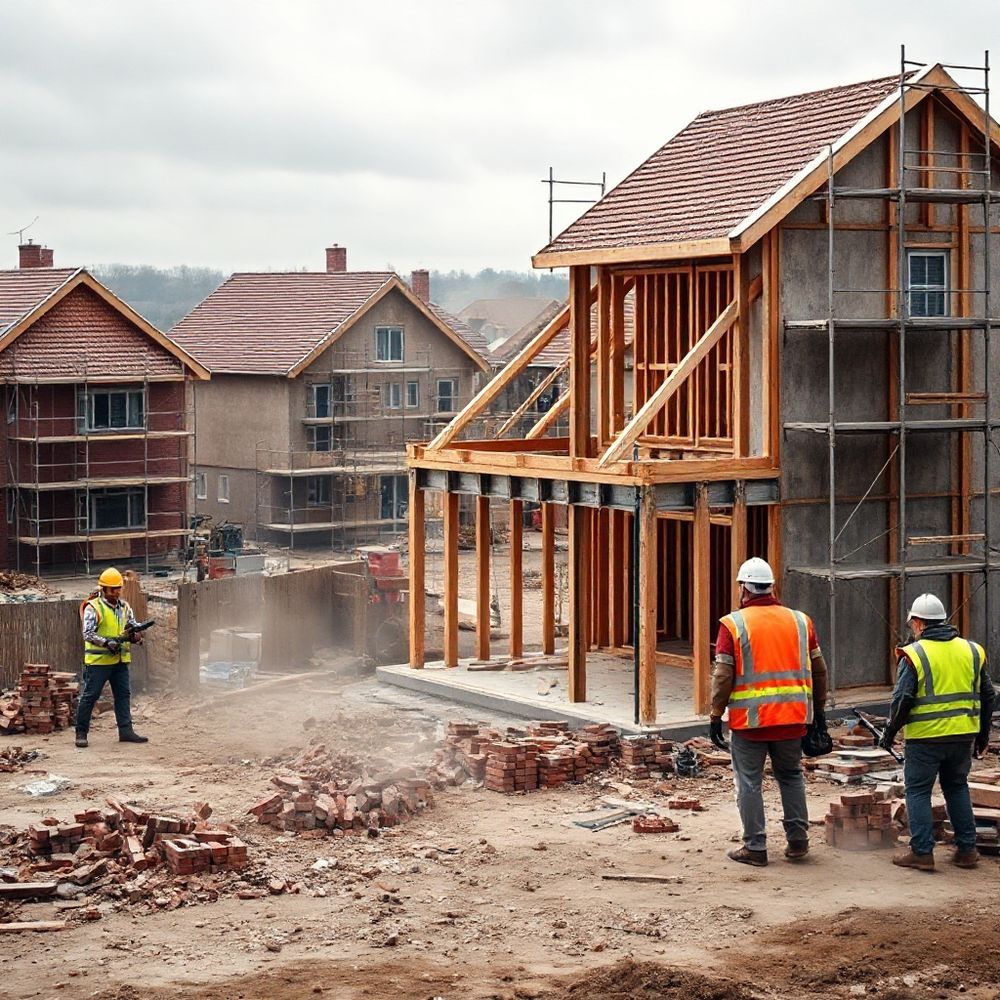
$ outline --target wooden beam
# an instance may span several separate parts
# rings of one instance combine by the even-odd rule
[[[594,567],[593,582],[593,643],[600,648],[610,647],[610,618],[609,601],[610,579],[613,574],[609,549],[610,541],[609,516],[611,512],[607,509],[598,509],[594,515],[594,527],[593,536],[596,548],[593,554],[592,563]]]
[[[476,503],[476,623],[477,657],[482,660],[490,659],[490,567],[491,545],[490,500],[489,496],[476,496]]]
[[[692,619],[693,673],[693,707],[695,714],[703,715],[708,713],[710,705],[711,635],[710,607],[711,583],[711,556],[710,511],[706,484],[698,483],[696,487],[695,513],[693,527]]]
[[[588,593],[589,589],[591,509],[570,505],[568,509],[568,528],[569,542],[568,561],[569,583],[569,617],[567,690],[568,701],[575,703],[586,701],[586,659],[588,644]]]
[[[544,377],[529,395],[501,426],[496,433],[498,438],[503,436],[509,430],[516,426],[517,422],[522,418],[536,401],[559,376],[568,369],[569,359],[567,358]]]
[[[428,450],[436,450],[444,447],[456,438],[473,420],[477,419],[500,394],[529,366],[531,362],[565,328],[566,312],[562,311],[526,345],[524,349],[492,380],[486,384],[472,400],[427,446]]]
[[[569,334],[570,340],[570,455],[574,457],[589,457],[591,444],[590,427],[591,416],[590,311],[590,282],[589,267],[571,267],[569,288],[570,320]]]
[[[745,483],[741,481],[736,484],[736,494],[733,506],[730,542],[731,562],[731,603],[734,608],[739,608],[739,596],[740,586],[736,581],[738,569],[748,557],[748,531]]]
[[[542,557],[541,561],[542,583],[542,652],[551,656],[555,651],[555,564],[554,559],[555,549],[554,510],[550,503],[541,503],[542,540]]]
[[[408,606],[409,622],[409,661],[411,668],[423,668],[425,661],[426,598],[425,573],[426,538],[425,533],[425,492],[416,486],[416,470],[410,469],[409,476],[408,526],[409,594]]]
[[[751,295],[750,290],[749,259],[745,253],[734,257],[734,289],[736,297],[738,317],[733,333],[732,350],[733,369],[730,374],[732,397],[732,422],[733,454],[738,458],[748,455],[750,450],[750,344],[749,335]]]
[[[644,725],[655,724],[657,712],[656,636],[658,590],[657,525],[655,495],[652,487],[643,487],[640,514],[639,539],[640,550],[639,555],[639,693],[640,723]]]
[[[612,339],[612,279],[608,268],[603,266],[598,268],[597,281],[597,316],[598,320],[596,357],[597,421],[596,434],[598,448],[604,448],[610,440],[611,411],[612,357],[611,345]]]
[[[543,437],[550,428],[555,425],[559,418],[569,410],[571,402],[571,390],[568,390],[545,412],[526,434],[525,440],[535,440]]]
[[[632,446],[641,435],[655,415],[662,409],[684,382],[688,379],[737,319],[738,311],[737,303],[732,301],[688,352],[659,387],[653,392],[621,433],[600,458],[598,465],[603,467],[628,455]]]
[[[446,667],[455,667],[458,663],[458,602],[459,584],[458,561],[459,507],[459,495],[448,492],[443,497],[444,587],[444,662]]]
[[[629,281],[621,276],[616,275],[612,277],[611,298],[611,336],[609,369],[610,391],[609,437],[616,435],[624,428],[625,418],[625,303]]]
[[[767,531],[768,543],[767,560],[770,564],[776,579],[778,593],[780,597],[780,590],[784,572],[783,561],[783,520],[781,504],[772,504],[767,507]]]
[[[623,264],[686,259],[700,257],[729,255],[732,251],[731,242],[727,237],[639,246],[599,248],[591,250],[543,251],[531,257],[534,268],[547,268],[580,265]]]
[[[510,587],[510,657],[515,658],[523,656],[523,500],[511,500],[510,505],[509,549]]]
[[[609,512],[610,523],[609,530],[609,565],[614,568],[609,574],[610,593],[609,598],[609,638],[612,647],[621,647],[625,645],[624,630],[625,600],[623,594],[626,582],[627,564],[627,549],[622,526],[625,515],[624,511],[612,509]]]

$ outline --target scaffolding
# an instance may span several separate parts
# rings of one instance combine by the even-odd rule
[[[885,579],[888,587],[888,616],[882,616],[891,638],[902,636],[907,615],[906,588],[912,577],[948,577],[954,616],[967,625],[972,598],[980,591],[985,628],[992,628],[992,575],[1000,566],[994,559],[990,501],[994,494],[992,465],[995,428],[991,389],[991,329],[1000,324],[991,314],[991,207],[1000,197],[991,187],[993,179],[988,51],[981,66],[942,66],[945,70],[976,74],[982,84],[952,88],[971,98],[982,98],[982,150],[974,150],[964,125],[958,150],[935,149],[933,130],[921,124],[915,141],[907,124],[908,96],[941,87],[921,82],[922,64],[907,59],[904,46],[900,57],[898,126],[889,140],[888,187],[850,187],[837,184],[834,147],[829,147],[826,190],[816,196],[825,215],[827,251],[827,316],[820,318],[785,322],[786,331],[827,331],[827,420],[784,424],[786,432],[815,432],[827,437],[828,513],[827,564],[788,567],[790,572],[825,580],[829,589],[831,694],[835,690],[837,602],[841,584]],[[836,387],[838,333],[856,331],[886,331],[889,358],[887,419],[840,420]],[[890,287],[845,287],[837,277],[837,209],[858,201],[881,202],[885,205],[887,269]],[[956,282],[943,280],[939,299],[929,304],[923,283],[915,294],[907,254],[916,246],[946,251],[952,244],[921,242],[913,231],[927,232],[937,205],[952,206],[959,264]],[[861,498],[837,496],[838,444],[843,435],[886,435],[886,459]],[[911,436],[944,433],[956,460],[950,488],[930,494],[911,489],[907,463]],[[917,333],[937,335],[950,360],[950,386],[935,391],[911,391],[907,370],[907,345],[916,343]],[[865,503],[874,499],[878,481],[888,474],[891,483],[880,499],[887,501],[886,529],[847,552],[838,550],[846,530]],[[950,531],[923,535],[911,534],[907,506],[930,496],[950,500]],[[871,294],[884,300],[886,316],[842,316],[838,307],[844,295],[855,305]],[[974,287],[972,250],[975,240],[969,212],[982,211],[981,287]],[[881,540],[886,546],[885,556],[865,562],[851,561],[858,553]],[[981,374],[979,387],[972,386],[974,337],[980,337]],[[982,454],[977,459],[969,438],[982,434]],[[838,507],[854,503],[848,516],[838,524]],[[948,551],[928,558],[912,553],[936,548]],[[932,418],[914,417],[920,406],[938,414]],[[982,502],[978,524],[973,524],[974,498]],[[973,483],[973,464],[979,465],[982,484]],[[936,186],[939,177],[955,178],[948,186]],[[977,575],[983,579],[974,592],[969,581]]]
[[[257,541],[278,539],[292,551],[304,541],[313,546],[327,540],[333,550],[374,542],[405,531],[407,518],[406,443],[431,437],[471,400],[474,390],[469,367],[444,368],[432,365],[429,352],[410,353],[408,362],[377,360],[370,352],[344,349],[330,351],[328,367],[312,366],[304,377],[305,402],[300,417],[292,416],[289,449],[276,449],[258,445],[255,464]]]
[[[183,378],[151,376],[147,355],[142,375],[127,378],[93,374],[84,358],[76,379],[46,379],[18,371],[16,346],[9,351],[11,371],[5,382],[6,520],[12,565],[19,571],[29,568],[39,577],[44,566],[57,563],[90,572],[93,561],[141,558],[148,573],[153,559],[174,547],[181,549],[190,533],[191,453],[193,446],[194,401]],[[97,503],[114,490],[125,501],[123,525],[98,524]],[[124,410],[112,417],[110,395],[107,414],[95,420],[94,399],[113,393]],[[179,385],[179,406],[169,404],[178,397],[156,387]]]

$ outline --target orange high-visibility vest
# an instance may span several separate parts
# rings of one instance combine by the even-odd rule
[[[778,605],[750,605],[720,619],[733,639],[735,668],[734,685],[729,701],[729,727],[736,730],[811,723],[813,716],[812,681],[809,647],[810,620],[804,613]]]

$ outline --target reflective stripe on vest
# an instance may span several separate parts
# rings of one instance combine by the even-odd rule
[[[101,638],[118,638],[124,631],[124,626],[131,614],[129,607],[126,602],[121,601],[122,624],[119,624],[118,618],[114,610],[107,606],[99,596],[86,603],[96,611],[98,622],[96,632]],[[130,662],[130,643],[124,643],[119,653],[110,653],[105,647],[85,641],[85,665],[108,666]]]
[[[730,729],[758,728],[779,725],[807,724],[812,718],[812,686],[809,653],[809,621],[803,613],[777,605],[749,606],[724,617],[722,623],[733,637],[735,649],[735,673],[733,690],[729,698]]]
[[[917,675],[917,696],[904,727],[904,734],[907,739],[924,739],[933,737],[967,735],[979,733],[980,713],[980,674],[985,658],[984,650],[977,644],[959,637],[944,641],[917,641],[897,651],[912,664]]]

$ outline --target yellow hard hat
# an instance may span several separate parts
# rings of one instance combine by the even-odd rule
[[[123,578],[120,572],[115,567],[110,567],[102,572],[98,580],[99,585],[103,587],[119,587],[123,586]]]

